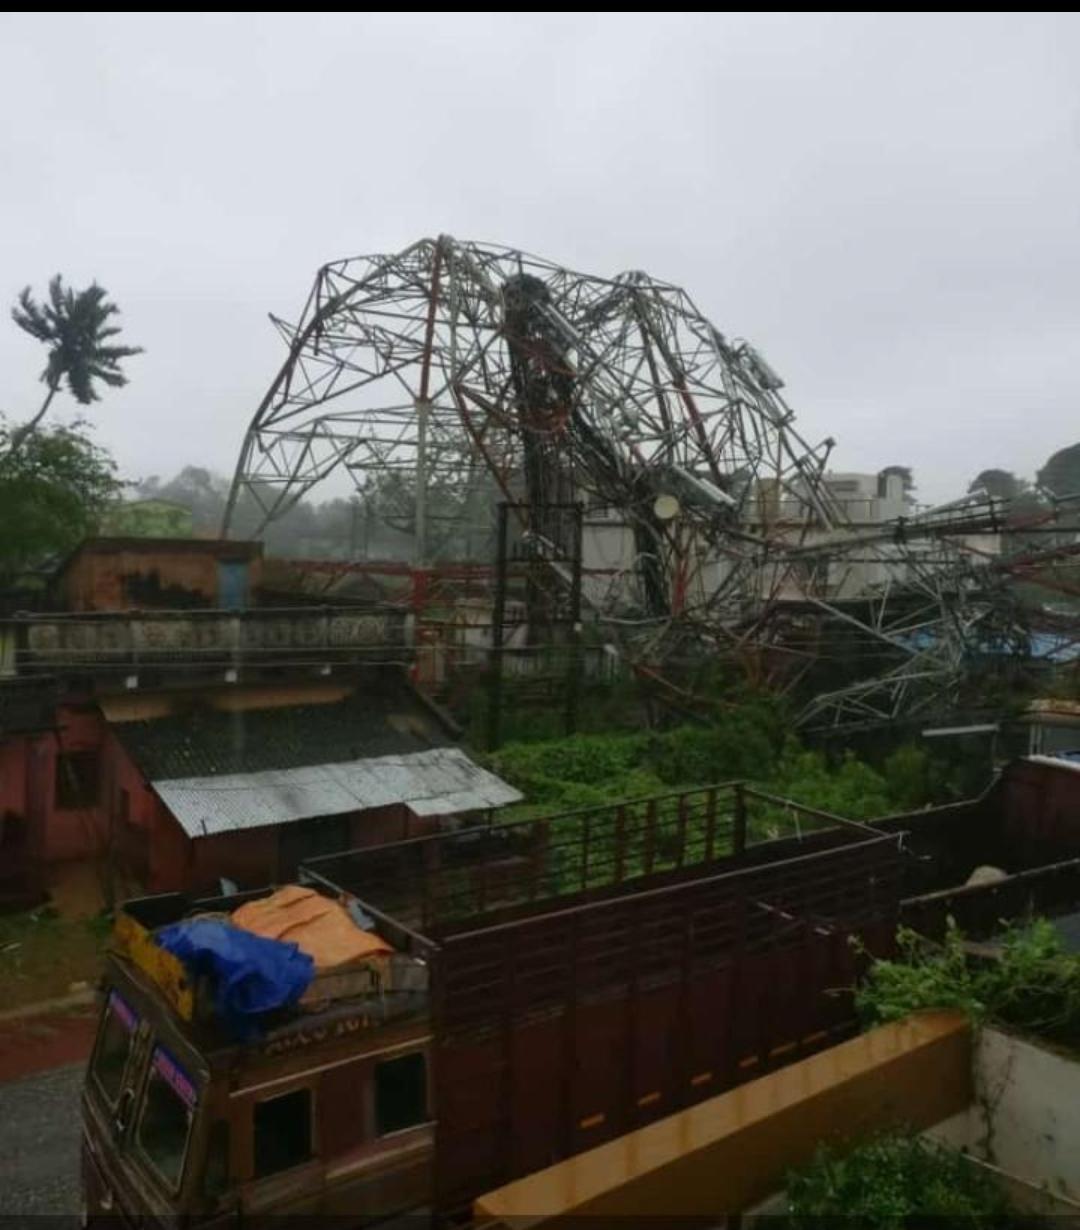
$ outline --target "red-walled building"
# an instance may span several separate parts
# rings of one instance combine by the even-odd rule
[[[109,538],[87,540],[60,565],[50,587],[51,611],[14,609],[0,618],[0,905],[17,906],[51,893],[82,907],[135,891],[217,889],[222,877],[247,887],[290,878],[302,858],[429,831],[445,817],[489,811],[521,796],[453,746],[451,723],[409,686],[405,667],[411,660],[405,610],[391,603],[338,601],[323,605],[306,593],[277,592],[274,605],[264,605],[262,544],[188,539]]]
[[[10,899],[35,888],[53,889],[78,868],[94,867],[104,896],[131,892],[216,889],[224,877],[243,887],[290,879],[301,858],[429,832],[445,817],[489,811],[521,796],[453,746],[438,719],[396,672],[380,671],[348,685],[285,685],[123,695],[56,707],[54,728],[13,734],[0,743],[0,853],[7,852],[3,878]]]
[[[263,547],[257,542],[204,539],[116,537],[87,539],[64,560],[52,581],[51,592],[58,609],[74,612],[121,611],[136,609],[243,609],[249,605],[261,579]]]

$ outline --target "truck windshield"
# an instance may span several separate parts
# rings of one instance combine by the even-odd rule
[[[121,1091],[125,1069],[129,1059],[139,1020],[137,1013],[117,991],[112,990],[109,994],[96,1045],[92,1068],[93,1073],[108,1103],[115,1103]]]
[[[137,1131],[138,1147],[171,1191],[179,1187],[186,1157],[197,1100],[196,1086],[172,1055],[164,1047],[158,1046],[153,1050]]]

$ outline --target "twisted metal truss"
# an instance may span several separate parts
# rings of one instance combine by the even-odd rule
[[[1047,505],[1035,511],[979,494],[863,535],[850,534],[832,545],[832,569],[871,562],[894,575],[848,602],[814,600],[823,618],[819,626],[843,626],[850,632],[847,647],[862,655],[860,677],[816,692],[798,713],[798,724],[809,729],[837,732],[965,712],[989,679],[1003,672],[1059,665],[1080,658],[1080,621],[1072,610],[1053,610],[1049,600],[1080,597],[1076,582],[1054,574],[1059,565],[1074,572],[1080,549],[1073,524],[1080,497],[1057,499],[1046,493]],[[1047,545],[1031,545],[1043,534]]]
[[[581,501],[589,511],[612,510],[633,534],[633,581],[599,611],[631,661],[652,665],[692,642],[693,652],[782,663],[786,685],[811,673],[842,627],[858,652],[843,686],[820,689],[799,715],[804,725],[840,729],[956,703],[973,644],[1022,642],[1025,618],[1011,610],[1002,561],[978,547],[979,535],[997,535],[1008,512],[978,499],[882,527],[854,526],[823,480],[832,439],[812,448],[799,434],[779,376],[749,343],[722,335],[682,289],[634,271],[610,279],[578,273],[512,249],[442,237],[418,242],[396,254],[339,260],[322,267],[296,324],[274,318],[289,353],[249,424],[224,517],[227,534],[240,506],[256,510],[254,536],[335,471],[346,470],[362,493],[377,493],[415,540],[417,560],[469,554],[469,531],[491,526],[499,500],[527,510]],[[543,553],[543,519],[521,526]],[[546,544],[553,560],[564,544]]]
[[[297,325],[275,320],[288,346],[288,355],[255,414],[244,442],[226,513],[226,533],[241,498],[258,508],[256,534],[336,469],[348,469],[360,489],[397,484],[422,556],[436,522],[492,515],[492,492],[511,502],[555,503],[577,498],[591,507],[616,509],[632,525],[651,610],[658,615],[684,600],[706,561],[724,558],[731,573],[769,541],[750,528],[760,522],[760,479],[801,500],[829,525],[839,514],[819,481],[831,443],[812,449],[798,435],[778,377],[748,343],[729,341],[703,316],[683,290],[636,272],[610,279],[581,274],[511,249],[460,242],[446,236],[421,241],[397,254],[331,262],[320,270]],[[681,514],[677,528],[655,515],[656,499],[664,494],[678,501]],[[746,577],[727,576],[729,595],[747,592]],[[694,525],[695,551],[685,549],[688,524]],[[711,606],[723,601],[712,587]]]

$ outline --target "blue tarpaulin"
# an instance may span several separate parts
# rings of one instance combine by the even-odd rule
[[[214,985],[215,1011],[230,1030],[241,1037],[258,1031],[257,1018],[264,1013],[295,1003],[308,987],[314,975],[314,961],[295,944],[261,937],[221,921],[203,918],[186,920],[163,929],[155,936],[157,944],[180,959],[194,976],[208,975]]]

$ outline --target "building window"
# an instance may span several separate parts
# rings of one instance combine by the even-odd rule
[[[312,1125],[311,1102],[311,1090],[304,1088],[256,1104],[254,1110],[254,1154],[255,1178],[261,1178],[286,1170],[309,1160],[312,1155],[311,1129]]]
[[[379,1063],[375,1070],[375,1105],[376,1135],[381,1136],[406,1129],[428,1121],[425,1059],[422,1053],[416,1053]]]
[[[85,750],[58,754],[56,758],[55,791],[55,806],[60,809],[69,809],[95,806],[99,799],[99,758],[96,750]]]

